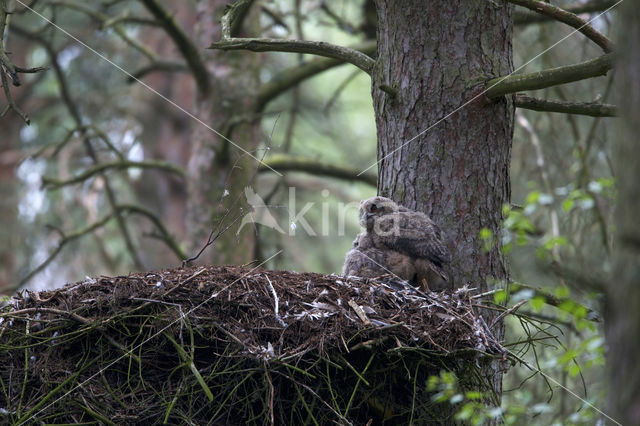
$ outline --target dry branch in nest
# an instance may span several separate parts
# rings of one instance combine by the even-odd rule
[[[497,370],[503,368],[508,353],[493,336],[485,321],[473,310],[469,288],[443,293],[423,293],[402,282],[281,271],[249,270],[238,267],[200,267],[90,279],[54,291],[22,294],[0,312],[0,422],[20,423],[38,421],[49,423],[97,421],[108,424],[309,424],[338,424],[427,422],[442,421],[440,409],[432,403],[425,387],[426,378],[444,368],[465,373],[461,377],[470,388],[490,389],[479,371],[479,363],[494,362]]]

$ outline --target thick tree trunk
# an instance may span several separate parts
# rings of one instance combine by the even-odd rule
[[[620,58],[617,76],[619,110],[621,115],[617,134],[613,144],[615,173],[617,189],[616,234],[614,254],[614,276],[607,288],[606,331],[608,353],[607,360],[609,367],[609,415],[623,425],[640,424],[640,365],[638,361],[640,326],[640,223],[637,216],[640,211],[640,182],[637,177],[640,166],[640,152],[637,147],[640,125],[637,115],[640,108],[640,52],[637,47],[640,42],[640,29],[637,25],[640,15],[637,3],[627,2],[622,4],[619,19],[620,36],[619,45]]]
[[[512,71],[512,8],[507,2],[467,1],[459,0],[399,3],[389,0],[377,0],[378,18],[378,47],[372,87],[378,134],[378,151],[379,169],[378,192],[408,207],[428,213],[444,231],[453,259],[447,270],[453,286],[459,287],[467,283],[483,290],[497,281],[507,281],[507,268],[499,247],[503,205],[510,200],[509,169],[513,127],[513,100],[509,96],[490,103],[482,95],[474,99],[484,88],[483,82],[494,76],[505,75]],[[479,235],[481,228],[488,228],[497,237],[491,251],[485,252]],[[501,374],[496,374],[491,380],[500,393]],[[497,337],[502,338],[502,329],[496,331]]]
[[[490,77],[508,74],[512,69],[512,8],[507,4],[482,1],[450,1],[408,2],[399,7],[396,2],[380,0],[378,6],[378,52],[372,87],[378,134],[379,193],[390,197],[408,207],[426,212],[446,233],[453,258],[448,273],[456,287],[468,283],[482,287],[490,277],[502,280],[507,277],[505,262],[496,244],[490,252],[484,253],[478,231],[486,227],[499,236],[502,218],[502,206],[510,201],[509,166],[513,128],[513,100],[504,98],[490,104],[482,96],[464,106],[484,89],[483,82]],[[389,86],[396,92],[395,97],[379,88],[384,85]]]
[[[189,252],[194,255],[203,245],[212,230],[220,225],[222,230],[230,225],[238,214],[237,207],[246,206],[244,198],[237,199],[259,165],[254,159],[202,125],[198,125],[194,132],[188,169],[187,235]],[[261,154],[255,152],[259,139],[259,121],[249,113],[255,110],[255,102],[259,85],[259,55],[242,52],[227,52],[208,50],[204,53],[212,88],[210,93],[199,93],[195,113],[206,123],[258,158]],[[249,227],[236,237],[239,221],[216,240],[215,244],[204,252],[199,261],[205,263],[225,263],[242,264],[248,262],[253,251],[253,233],[249,231]],[[198,1],[197,41],[199,46],[207,46],[221,37],[220,19],[228,1]],[[257,24],[256,16],[251,13],[245,19],[244,28],[249,30]],[[234,209],[221,223],[228,208]]]

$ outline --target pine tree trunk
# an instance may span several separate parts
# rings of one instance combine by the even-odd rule
[[[189,253],[194,255],[202,247],[213,229],[223,229],[232,224],[199,259],[200,263],[241,264],[250,261],[254,242],[253,233],[247,228],[237,237],[236,232],[240,221],[232,225],[233,220],[240,214],[238,207],[247,206],[242,194],[257,167],[257,161],[199,123],[194,131],[188,170],[187,238]],[[207,50],[204,54],[211,81],[211,93],[199,93],[196,102],[196,116],[259,159],[261,154],[255,152],[259,142],[260,123],[252,114],[259,85],[259,55],[242,52],[227,52]],[[199,46],[207,46],[221,37],[220,19],[228,1],[198,1],[197,41]],[[242,26],[250,35],[257,24],[257,15],[249,13]],[[230,207],[233,211],[224,217]]]
[[[409,2],[398,8],[397,2],[380,0],[378,6],[378,49],[372,89],[377,123],[379,172],[378,192],[407,206],[428,213],[446,232],[453,258],[449,272],[455,287],[470,283],[475,286],[482,285],[491,277],[500,280],[507,278],[505,262],[497,245],[488,253],[483,252],[479,232],[484,227],[499,235],[502,218],[502,206],[510,201],[509,166],[513,128],[513,104],[511,98],[489,103],[481,96],[464,106],[484,89],[483,82],[490,77],[508,74],[512,69],[512,8],[506,4],[499,5],[484,1],[451,1]],[[395,90],[395,97],[379,88],[385,84]],[[426,129],[424,134],[411,140]]]
[[[627,2],[621,5],[618,27],[620,37],[618,51],[620,56],[616,78],[619,110],[622,116],[618,119],[618,132],[612,141],[614,169],[618,194],[615,219],[616,235],[613,255],[614,265],[613,279],[607,285],[607,302],[605,318],[608,353],[607,362],[609,369],[609,415],[622,425],[640,424],[640,365],[638,361],[640,325],[640,223],[637,219],[640,208],[638,170],[640,166],[640,152],[637,147],[640,125],[638,114],[640,107],[640,52],[637,47],[640,42],[640,29],[637,25],[640,15],[637,3]]]
[[[459,0],[399,3],[391,0],[377,0],[378,26],[377,62],[374,71],[372,88],[378,135],[378,192],[408,207],[427,213],[444,230],[453,259],[447,270],[453,286],[458,287],[467,284],[483,290],[497,282],[505,282],[508,277],[507,266],[499,247],[503,205],[510,201],[509,172],[514,110],[512,97],[508,97],[492,102],[479,95],[484,89],[483,82],[492,77],[509,74],[512,70],[512,6],[505,2]],[[491,251],[485,252],[479,235],[482,228],[487,228],[497,237]],[[501,374],[487,372],[487,376],[500,394]],[[495,337],[502,338],[503,332],[500,325]]]

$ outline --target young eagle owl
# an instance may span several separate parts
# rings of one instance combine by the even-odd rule
[[[409,281],[413,279],[416,273],[415,267],[413,259],[398,252],[387,250],[382,250],[373,246],[373,241],[371,235],[366,233],[362,233],[357,235],[353,243],[352,249],[347,253],[343,269],[344,276],[354,275],[366,278],[373,278],[380,277],[384,275],[390,275]]]
[[[428,285],[432,290],[445,288],[448,278],[441,266],[451,261],[451,256],[444,244],[442,233],[435,223],[424,213],[410,210],[385,197],[375,197],[361,202],[360,207],[360,225],[367,230],[355,240],[365,242],[364,248],[354,247],[347,255],[345,262],[345,270],[350,265],[347,272],[353,275],[370,272],[371,259],[380,264],[380,269],[416,284]],[[353,261],[354,255],[356,259],[370,258],[365,262],[361,260],[362,270],[357,268],[358,262]]]

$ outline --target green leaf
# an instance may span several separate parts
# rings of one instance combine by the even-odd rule
[[[572,313],[576,304],[575,302],[569,299],[564,301],[556,307],[562,311],[564,311],[570,313]]]
[[[483,393],[478,391],[467,391],[465,395],[467,399],[472,400],[478,400],[483,398]]]
[[[500,304],[506,302],[507,298],[507,292],[504,290],[500,290],[494,294],[494,301],[496,304]]]
[[[555,246],[564,246],[568,244],[568,241],[566,237],[562,236],[558,236],[550,239],[543,244],[543,247],[548,250],[552,250]]]
[[[492,238],[493,236],[493,234],[491,230],[487,228],[482,228],[479,233],[479,235],[480,239],[484,240],[488,240]]]
[[[580,320],[586,318],[587,312],[587,308],[581,305],[575,305],[577,306],[573,309],[572,313],[576,319]]]
[[[465,404],[461,409],[454,417],[458,420],[467,420],[471,418],[474,412],[473,407],[471,404]]]
[[[539,311],[540,311],[545,304],[546,303],[546,299],[544,297],[540,296],[536,296],[530,300],[530,304],[534,310]]]
[[[581,371],[581,369],[579,365],[573,364],[568,368],[569,375],[572,377],[574,377],[578,375]]]
[[[570,211],[573,208],[574,204],[574,200],[570,198],[566,198],[562,203],[562,209],[566,212]]]
[[[539,199],[541,194],[540,191],[536,190],[529,193],[526,198],[525,201],[526,204],[531,204],[536,203]]]
[[[564,354],[560,356],[559,361],[560,363],[565,364],[568,362],[572,361],[578,355],[577,351],[573,349],[568,349]]]
[[[556,298],[563,299],[568,297],[570,293],[568,287],[563,285],[564,286],[557,287],[554,292]]]

